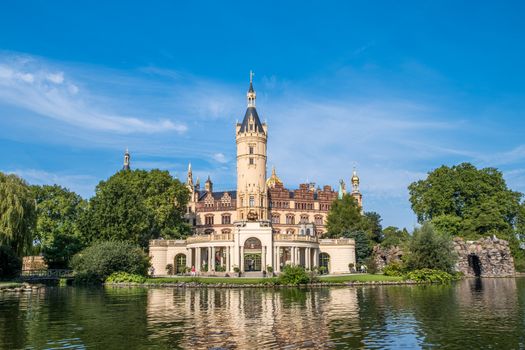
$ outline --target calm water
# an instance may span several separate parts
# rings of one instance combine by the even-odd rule
[[[451,286],[412,286],[344,287],[308,290],[216,289],[167,289],[119,288],[89,289],[66,287],[53,287],[28,295],[0,294],[0,349],[29,348],[33,349],[82,348],[108,349],[235,348],[245,349],[262,348],[384,348],[525,349],[525,279],[508,279],[466,280]]]

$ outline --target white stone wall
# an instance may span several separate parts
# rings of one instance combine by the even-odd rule
[[[329,271],[330,274],[341,274],[350,272],[348,267],[349,263],[353,263],[355,266],[355,249],[354,245],[320,245],[320,253],[326,253],[330,256]]]

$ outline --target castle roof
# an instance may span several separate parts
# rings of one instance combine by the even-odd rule
[[[250,105],[247,109],[242,123],[239,132],[255,132],[264,133],[264,130],[261,122],[255,107],[251,106]],[[253,119],[254,130],[249,130],[250,120],[252,117]]]

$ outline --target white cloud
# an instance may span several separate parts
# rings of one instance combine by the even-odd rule
[[[99,103],[95,104],[92,100],[97,97],[88,93],[80,94],[78,84],[71,79],[66,77],[63,72],[57,72],[47,67],[45,62],[38,61],[34,58],[29,59],[4,55],[0,57],[0,103],[8,104],[37,113],[39,115],[82,128],[108,132],[125,133],[158,133],[172,131],[183,133],[187,131],[187,127],[184,123],[175,122],[169,119],[150,120],[142,117],[127,115],[114,110],[119,108],[105,107]]]
[[[36,185],[52,185],[57,184],[75,192],[86,198],[90,197],[93,195],[95,188],[99,181],[95,176],[82,174],[55,173],[37,169],[28,168],[26,169],[2,170],[3,173],[16,174],[31,184]]]
[[[221,163],[226,163],[229,161],[223,153],[216,153],[214,154],[213,155],[213,159],[218,162]]]

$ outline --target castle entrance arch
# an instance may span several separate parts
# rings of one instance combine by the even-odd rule
[[[244,269],[246,272],[255,271],[262,271],[261,261],[262,253],[262,245],[260,240],[254,237],[251,237],[246,240],[244,244]]]

